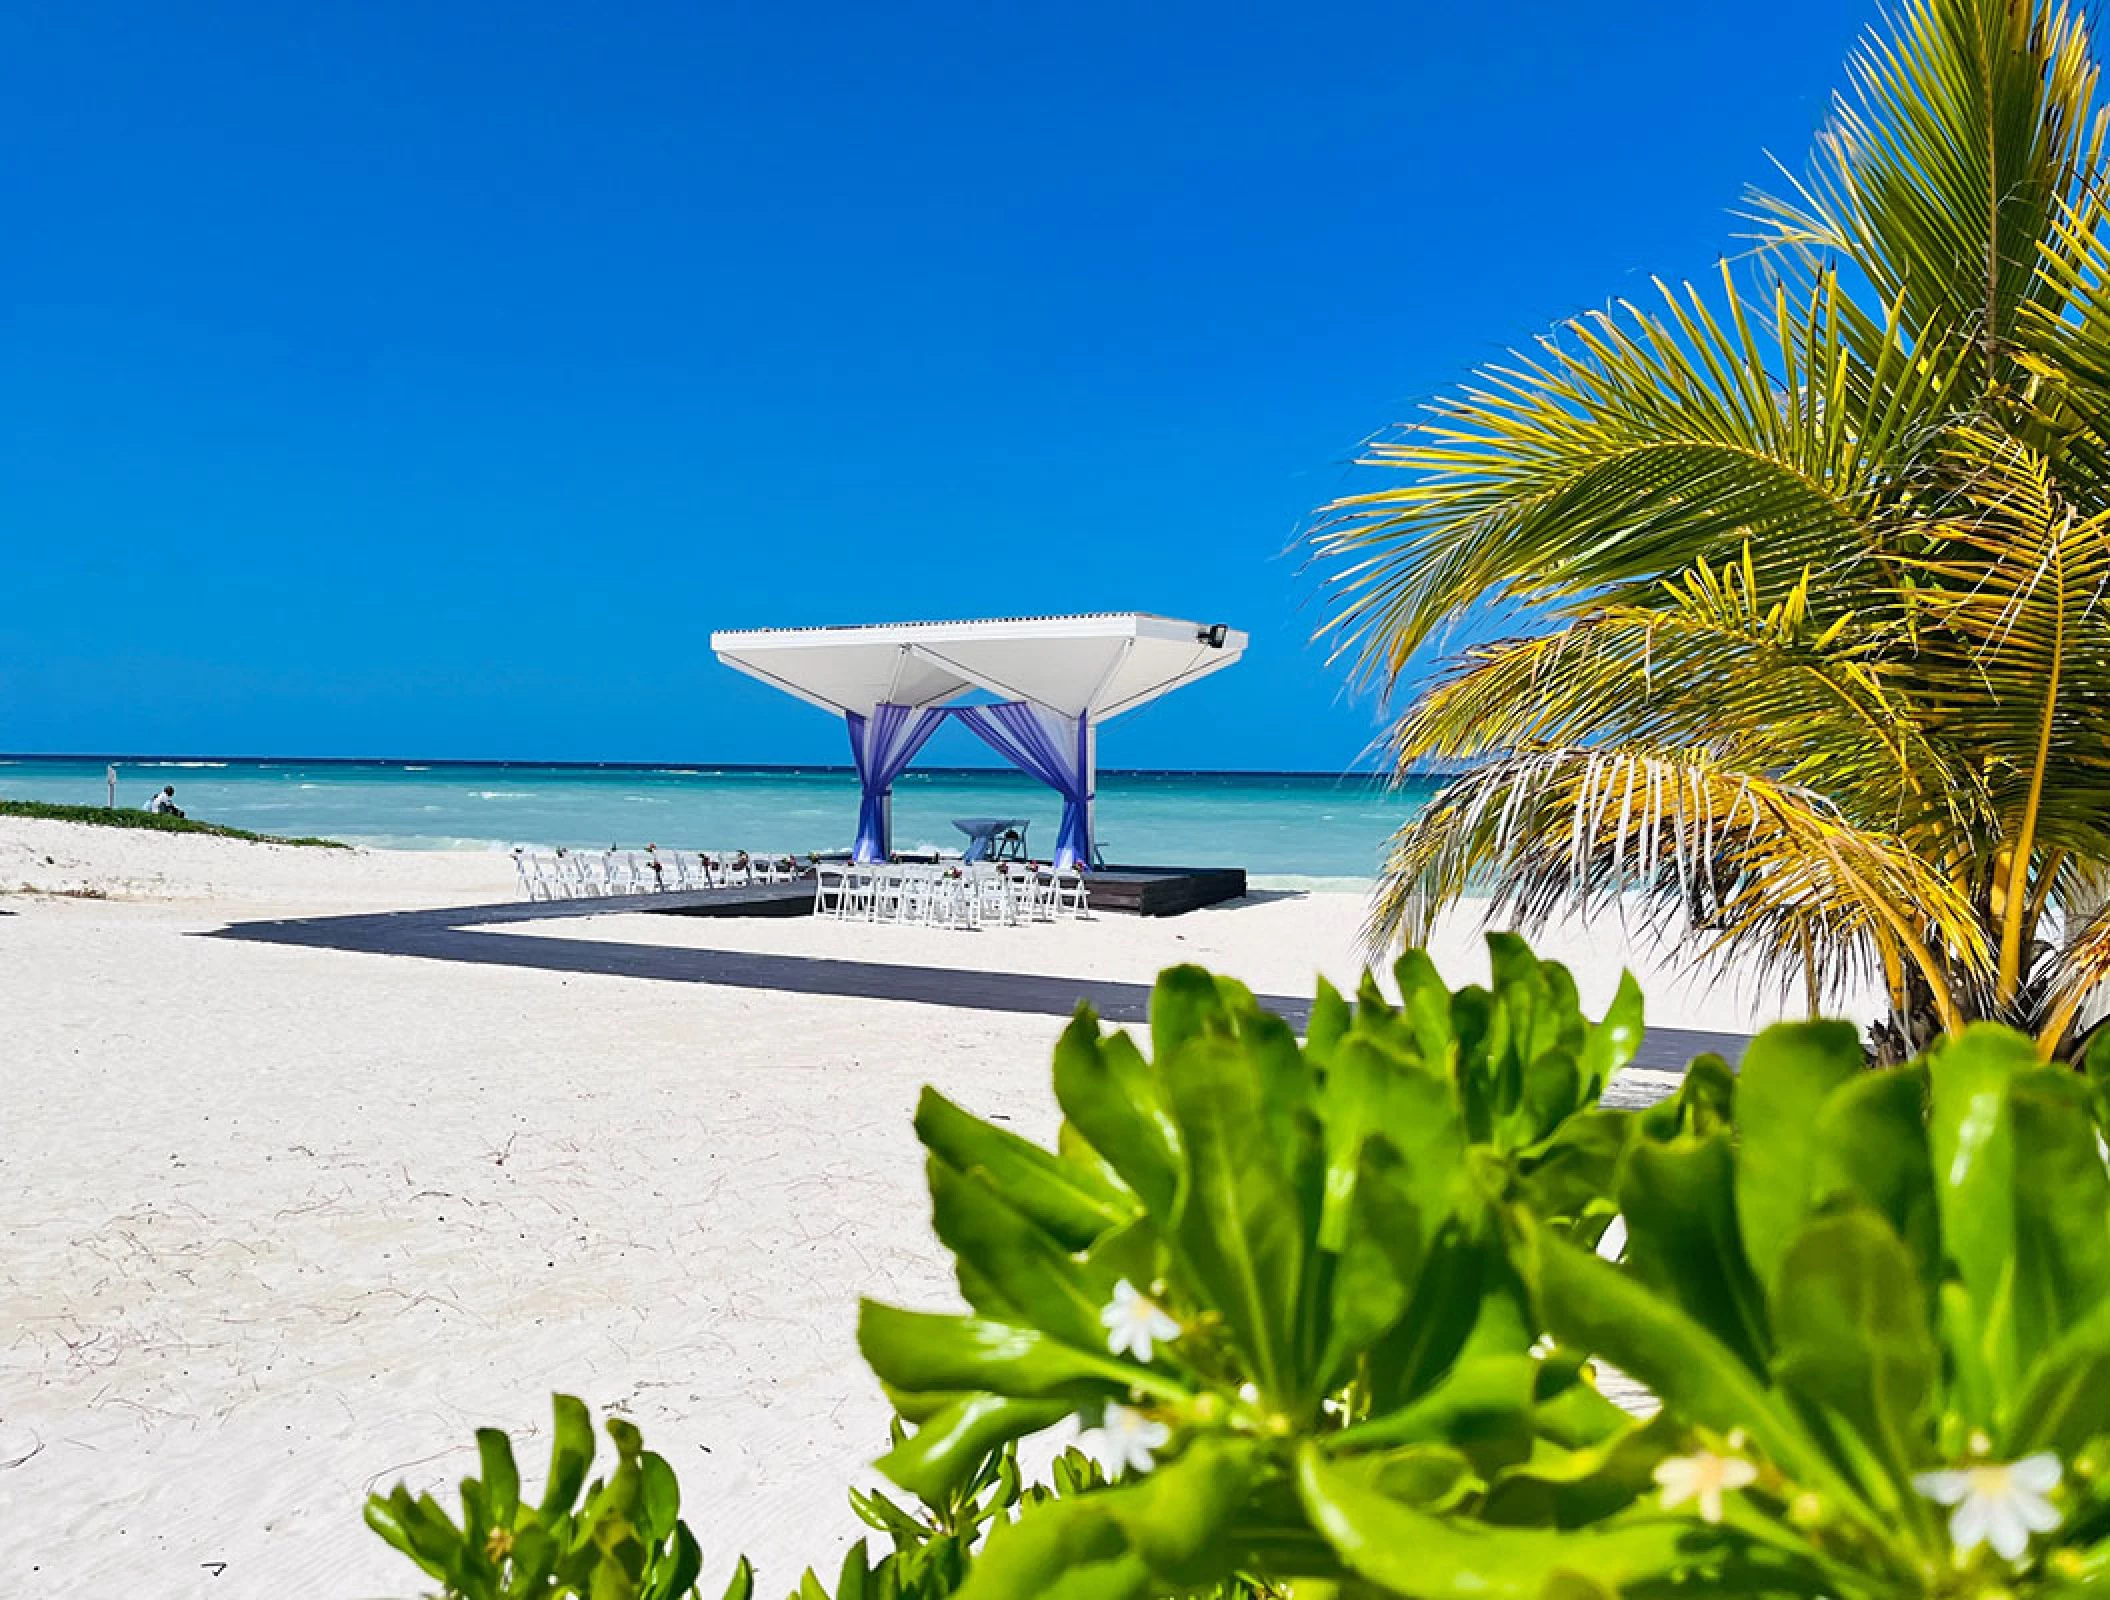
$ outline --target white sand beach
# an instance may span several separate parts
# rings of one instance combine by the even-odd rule
[[[0,819],[0,1211],[8,1220],[0,1267],[0,1593],[362,1597],[419,1593],[419,1575],[361,1525],[362,1495],[402,1479],[450,1498],[478,1424],[531,1435],[522,1464],[539,1478],[548,1392],[561,1388],[632,1419],[677,1468],[716,1581],[745,1550],[773,1594],[862,1534],[843,1494],[883,1445],[887,1411],[851,1337],[859,1294],[930,1306],[952,1297],[941,1254],[930,1238],[911,1108],[925,1082],[1036,1137],[1054,1131],[1046,1068],[1057,1019],[194,938],[231,921],[512,899],[504,856],[306,850]],[[1360,898],[1279,896],[1159,922],[1125,919],[966,934],[823,923],[618,917],[569,920],[563,935],[1147,981],[1165,963],[1197,959],[1273,993],[1307,993],[1315,972],[1353,978]],[[1636,966],[1661,1024],[1743,1031],[1777,1014],[1760,996],[1699,988],[1602,927],[1542,940],[1601,1006],[1624,963]],[[1462,918],[1436,949],[1454,982],[1485,973],[1474,929]]]

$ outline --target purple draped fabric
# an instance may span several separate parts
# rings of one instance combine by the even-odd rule
[[[952,715],[1014,765],[1058,791],[1064,798],[1053,861],[1058,868],[1091,863],[1090,794],[1087,784],[1089,723],[1085,718],[1069,719],[1025,701],[952,708]]]
[[[881,703],[869,718],[851,712],[845,715],[862,793],[853,860],[860,864],[886,861],[890,846],[887,800],[892,783],[907,767],[945,717],[944,709],[913,709],[899,704]]]

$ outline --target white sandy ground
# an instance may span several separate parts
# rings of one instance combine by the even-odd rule
[[[853,1347],[857,1296],[939,1307],[953,1295],[928,1219],[911,1109],[925,1082],[1038,1138],[1054,1131],[1046,1067],[1058,1020],[198,939],[230,920],[510,899],[512,874],[503,856],[326,852],[0,819],[0,1596],[353,1597],[423,1593],[421,1576],[362,1527],[361,1497],[401,1479],[450,1497],[480,1423],[527,1435],[523,1468],[539,1481],[552,1388],[631,1417],[677,1468],[716,1582],[744,1549],[774,1594],[861,1535],[843,1492],[884,1445],[885,1407]],[[967,935],[801,921],[568,920],[552,933],[1146,980],[1164,963],[1194,958],[1280,994],[1306,991],[1314,971],[1352,978],[1359,898],[1335,894],[1270,899],[1161,922],[1120,919]],[[1625,960],[1637,965],[1658,1022],[1741,1031],[1775,1014],[1754,996],[1704,992],[1599,929],[1542,940],[1601,1005]],[[1436,943],[1454,982],[1485,974],[1464,921]]]

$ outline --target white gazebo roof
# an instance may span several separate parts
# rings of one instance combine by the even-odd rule
[[[978,689],[1008,700],[1026,700],[1071,718],[1088,717],[1096,724],[1237,662],[1248,640],[1240,631],[1142,613],[1105,613],[1067,616],[714,632],[710,647],[725,664],[827,710],[868,716],[882,702],[918,707],[942,705]]]

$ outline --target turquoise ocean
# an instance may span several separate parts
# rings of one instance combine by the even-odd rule
[[[391,849],[464,849],[545,846],[807,851],[845,848],[854,834],[858,786],[848,768],[488,764],[426,762],[118,757],[117,804],[137,808],[167,782],[189,816],[267,833],[322,836]],[[1388,835],[1433,792],[1431,783],[1393,788],[1368,775],[1146,772],[1106,770],[1098,777],[1097,834],[1109,861],[1172,865],[1236,865],[1278,886],[1343,886],[1375,876]],[[958,847],[954,817],[1017,817],[1029,822],[1029,845],[1051,850],[1060,804],[1052,792],[1023,775],[999,769],[912,769],[894,787],[893,830],[897,848]],[[98,805],[105,801],[105,758],[0,757],[0,798]]]

